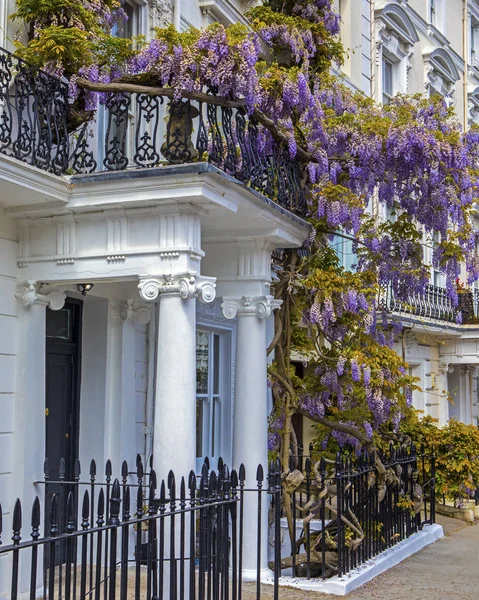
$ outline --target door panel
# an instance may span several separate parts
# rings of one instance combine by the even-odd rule
[[[75,461],[78,457],[79,417],[80,342],[82,302],[78,300],[68,299],[63,309],[54,312],[47,307],[46,316],[46,375],[45,408],[46,432],[45,455],[49,462],[49,479],[52,483],[46,485],[45,522],[48,529],[50,525],[49,509],[53,495],[56,494],[59,505],[59,530],[64,531],[65,524],[64,520],[67,497],[70,491],[75,491],[74,486],[58,483],[60,476],[60,462],[63,457],[65,464],[64,481],[73,481],[73,469]],[[55,565],[65,562],[65,548],[58,545],[55,549]],[[47,551],[44,558],[46,565],[50,564],[50,558]]]

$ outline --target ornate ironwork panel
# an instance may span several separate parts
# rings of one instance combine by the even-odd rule
[[[169,100],[166,108],[165,97],[124,93],[108,94],[103,99],[106,124],[103,128],[101,114],[96,121],[82,108],[82,104],[69,98],[68,83],[35,68],[0,48],[0,152],[55,174],[89,174],[101,169],[115,171],[130,168],[153,168],[166,163],[177,164],[207,161],[256,191],[267,196],[292,211],[305,215],[306,203],[299,164],[289,156],[287,149],[278,144],[262,126],[252,120],[243,108],[226,107],[206,102],[196,102],[188,100]],[[205,91],[213,99],[218,91],[212,88]],[[422,306],[422,312],[430,310]]]

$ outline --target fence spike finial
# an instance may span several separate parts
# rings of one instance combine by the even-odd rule
[[[74,463],[74,479],[75,481],[79,481],[81,473],[81,464],[79,459],[77,458]]]
[[[96,470],[96,463],[94,459],[92,459],[90,465],[90,472],[89,470],[91,481],[94,482],[95,480],[97,468]]]
[[[263,467],[260,463],[257,468],[256,476],[256,480],[258,484],[263,483],[264,479],[264,472]]]
[[[186,485],[184,476],[182,476],[180,484],[180,500],[183,501],[186,499]]]
[[[143,490],[141,484],[139,487],[138,485],[137,498],[137,510],[136,508],[137,517],[140,518],[143,516]]]
[[[107,479],[107,482],[109,482],[111,478],[112,474],[112,464],[110,459],[108,459],[105,466],[105,475]]]
[[[150,477],[149,479],[150,487],[153,486],[156,491],[157,487],[157,478],[156,471],[153,469],[151,469],[150,472]]]
[[[65,480],[66,468],[66,464],[64,459],[63,456],[60,460],[59,465],[59,479],[62,480],[60,481]]]
[[[13,515],[13,534],[12,539],[15,545],[19,544],[21,540],[22,518],[22,514],[21,501],[17,498],[14,506]]]
[[[127,486],[124,492],[123,505],[123,521],[128,521],[130,518],[130,507],[131,503],[130,498],[130,488],[128,487]]]
[[[104,524],[105,501],[104,491],[103,488],[101,488],[99,494],[97,508],[97,523],[98,527],[102,527]]]
[[[89,528],[89,517],[90,511],[89,506],[90,508],[89,493],[86,489],[83,497],[82,510],[82,519],[81,526],[83,530],[85,530]]]
[[[192,469],[189,474],[188,487],[191,493],[194,493],[196,489],[196,476],[194,471]]]
[[[57,495],[53,494],[51,501],[50,512],[50,537],[55,537],[58,532],[57,513],[58,515],[58,502]]]
[[[120,483],[118,479],[119,478],[115,478],[112,488],[110,500],[110,522],[112,526],[118,526],[120,523],[119,517],[120,511],[121,498],[120,489]]]
[[[74,503],[73,494],[70,490],[67,497],[66,512],[66,520],[65,531],[68,535],[75,531],[74,512]]]
[[[44,474],[44,479],[47,480],[50,478],[50,469],[49,460],[47,456],[44,461],[44,466],[43,470]]]
[[[121,474],[123,481],[124,484],[126,484],[126,481],[128,477],[128,465],[126,460],[124,460],[122,464],[121,470]]]
[[[142,461],[140,456],[138,453],[137,458],[137,477],[139,484],[142,482],[144,474],[144,470]]]
[[[288,466],[290,471],[293,472],[296,468],[296,462],[295,457],[291,454],[289,457],[289,462]]]
[[[32,530],[32,539],[38,539],[39,535],[40,519],[40,502],[38,496],[36,496],[32,508],[31,522]]]
[[[243,463],[241,463],[239,469],[238,475],[240,483],[241,484],[245,482],[246,476],[245,471],[245,467]]]

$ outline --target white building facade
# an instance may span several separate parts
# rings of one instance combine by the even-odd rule
[[[95,138],[82,148],[102,173],[61,175],[39,167],[32,153],[23,161],[6,149],[0,156],[0,483],[4,519],[10,520],[14,499],[20,496],[27,506],[44,489],[35,483],[43,479],[44,459],[49,458],[50,478],[58,478],[60,457],[65,459],[66,479],[72,479],[75,460],[79,458],[86,478],[91,458],[100,468],[111,458],[116,476],[124,459],[134,471],[138,454],[148,469],[152,461],[159,480],[166,478],[171,468],[180,476],[199,471],[207,456],[215,467],[220,456],[232,469],[245,464],[248,483],[259,463],[267,465],[267,349],[272,333],[271,315],[278,306],[271,293],[271,254],[275,249],[301,246],[310,229],[297,211],[273,202],[260,184],[250,188],[233,175],[236,167],[220,168],[201,161],[166,161],[159,150],[167,132],[161,128],[168,110],[158,106],[156,134],[158,163],[142,169],[133,160],[144,107],[137,97],[128,108],[125,125],[101,109],[94,126]],[[127,0],[128,30],[118,35],[152,34],[154,27],[173,21],[180,28],[219,20],[225,24],[241,20],[247,2],[212,1],[138,2]],[[107,138],[112,127],[116,132],[126,126],[124,154],[128,164],[105,171],[102,167],[109,159]],[[244,570],[257,568],[246,536]],[[2,3],[3,26],[12,40],[14,25],[5,20],[10,8]],[[195,134],[184,133],[184,148],[202,127],[194,121]],[[2,98],[4,115],[11,108],[6,91]],[[227,131],[220,124],[223,151],[228,143]],[[16,104],[18,129],[22,118]],[[18,94],[19,80],[12,87]]]

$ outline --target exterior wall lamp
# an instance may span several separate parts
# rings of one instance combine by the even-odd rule
[[[77,285],[77,288],[80,293],[81,292],[82,295],[86,295],[94,286],[94,284],[90,283],[81,283]]]

